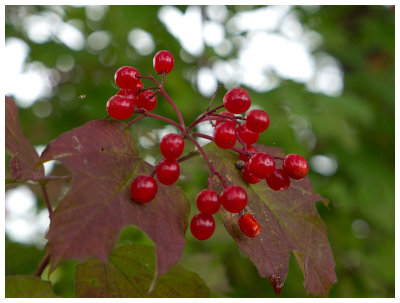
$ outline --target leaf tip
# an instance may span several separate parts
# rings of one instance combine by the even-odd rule
[[[277,297],[279,297],[281,293],[283,286],[284,283],[283,283],[282,279],[278,276],[274,274],[273,274],[270,279],[270,281],[273,287]]]

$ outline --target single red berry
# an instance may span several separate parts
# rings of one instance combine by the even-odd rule
[[[221,148],[226,149],[233,147],[236,142],[237,137],[236,136],[236,132],[235,128],[232,124],[228,122],[224,122],[216,126],[214,130],[214,136],[213,134],[214,141],[217,146]]]
[[[119,68],[116,72],[114,77],[115,81],[116,84],[122,89],[135,89],[137,85],[138,84],[136,83],[140,81],[140,78],[136,77],[139,76],[139,72],[134,68],[129,66],[124,66]]]
[[[247,204],[247,194],[245,190],[241,187],[239,186],[232,185],[228,187],[221,193],[221,203],[226,210],[232,213],[237,213],[243,210]]]
[[[137,97],[136,96],[134,91],[130,89],[120,89],[117,94],[117,95],[125,97],[129,99],[133,100],[134,104],[135,102]]]
[[[247,146],[247,152],[252,153],[253,153],[253,154],[258,152],[258,151],[254,146],[250,145],[251,146]],[[246,162],[250,160],[250,157],[246,156],[242,154],[239,154],[239,159],[244,161]],[[241,149],[244,151],[244,148]]]
[[[242,170],[242,175],[245,181],[250,184],[255,184],[261,181],[261,179],[256,177],[251,171],[250,168],[250,161],[246,162]]]
[[[174,183],[178,180],[180,173],[180,169],[179,164],[175,159],[171,159],[163,158],[165,159],[161,160],[157,166],[156,173],[157,171],[157,178],[159,182],[165,185],[170,185]]]
[[[200,213],[194,216],[191,221],[190,228],[193,235],[193,236],[199,240],[205,240],[211,237],[214,232],[215,228],[215,222],[212,216],[208,214]]]
[[[241,231],[247,236],[251,238],[253,238],[257,236],[261,233],[261,227],[257,220],[253,217],[253,215],[252,215],[248,213],[245,214],[239,218],[238,223],[239,226]]]
[[[271,174],[274,172],[275,168],[275,164],[274,160],[269,154],[260,152],[255,154],[250,158],[249,164],[250,162],[250,170],[254,175],[255,176],[262,179],[266,178],[266,176]]]
[[[173,56],[170,52],[165,50],[160,50],[162,51],[157,52],[153,58],[153,66],[157,73],[161,73],[164,72],[167,74],[171,72],[174,66],[174,60]]]
[[[214,191],[209,189],[203,189],[198,195],[196,200],[197,204],[197,207],[200,212],[203,213],[211,215],[215,213],[219,210],[220,206],[220,198],[218,194]]]
[[[290,154],[285,157],[285,158],[283,162],[283,168],[289,177],[290,177],[297,180],[304,178],[307,174],[309,169],[307,161],[302,156],[295,154]]]
[[[147,110],[148,111],[152,111],[156,106],[157,102],[157,98],[155,93],[151,91],[144,91],[138,95],[137,98],[136,104],[138,108],[143,108]]]
[[[179,135],[174,133],[172,133],[165,135],[162,139],[160,145],[160,150],[162,154],[165,158],[176,159],[181,155],[184,149],[184,141],[183,137]]]
[[[243,113],[248,110],[251,104],[251,101],[250,96],[247,91],[241,88],[234,88],[230,90],[224,95],[223,101],[225,108],[230,112],[234,114],[238,114]]]
[[[254,132],[249,130],[246,126],[245,123],[242,123],[237,129],[237,134],[248,146],[257,142],[259,138],[259,133]]]
[[[111,97],[108,101],[106,106],[108,114],[113,118],[119,120],[125,120],[131,117],[134,111],[134,102],[130,99],[126,97],[125,97],[117,95]]]
[[[150,176],[146,175],[141,175],[137,177],[136,177],[132,184],[131,185],[131,195],[132,199],[139,203],[143,204],[149,202],[154,199],[157,193],[157,184],[154,178]]]
[[[232,127],[236,127],[236,122],[234,120],[227,118],[224,120],[216,120],[216,125],[218,125],[225,122],[228,123],[230,123],[234,126]],[[218,114],[221,115],[225,117],[235,117],[235,115],[231,113],[227,112],[222,112]]]
[[[266,177],[266,181],[270,188],[276,191],[285,190],[290,186],[290,180],[286,172],[282,169],[275,169],[274,173],[269,175]]]
[[[249,130],[257,133],[264,132],[269,126],[270,121],[269,116],[265,111],[258,109],[253,109],[246,114],[246,126]]]

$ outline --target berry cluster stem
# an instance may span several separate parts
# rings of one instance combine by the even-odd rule
[[[204,117],[205,118],[219,109],[223,108],[224,106],[225,105],[220,105],[211,110],[207,111],[204,113],[199,117],[190,125],[188,127],[189,131],[191,129],[198,124],[203,121]]]
[[[206,162],[209,167],[210,171],[210,176],[208,180],[209,186],[212,181],[212,177],[213,178],[215,174],[219,179],[224,188],[228,187],[224,179],[216,169],[209,159],[203,148],[200,145],[192,136],[193,135],[188,134],[187,138],[192,141],[194,145],[195,145],[202,156]]]

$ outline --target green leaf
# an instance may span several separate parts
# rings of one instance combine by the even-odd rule
[[[110,255],[106,264],[96,259],[91,259],[84,263],[77,266],[75,276],[75,291],[76,297],[209,297],[210,292],[206,284],[200,279],[198,275],[186,270],[178,265],[173,266],[168,272],[162,275],[158,276],[154,289],[151,293],[148,292],[155,273],[154,254],[152,247],[141,245],[125,245],[113,251]]]
[[[174,186],[166,186],[159,184],[156,199],[144,205],[136,203],[131,199],[130,186],[135,177],[142,174],[150,174],[153,167],[138,157],[136,145],[126,124],[117,121],[105,120],[95,120],[61,135],[47,146],[41,156],[41,161],[57,160],[62,162],[72,173],[72,182],[70,190],[51,216],[51,223],[46,237],[49,241],[47,247],[51,257],[51,270],[59,265],[63,260],[74,259],[84,260],[89,257],[95,257],[105,261],[113,249],[121,230],[128,225],[135,225],[145,232],[155,244],[157,260],[157,273],[163,274],[178,261],[186,242],[184,237],[188,224],[189,204],[181,188]]]
[[[287,275],[290,251],[294,251],[297,260],[304,274],[306,292],[319,296],[324,296],[328,295],[330,288],[336,281],[336,275],[334,270],[335,264],[330,246],[327,237],[325,226],[316,209],[315,202],[323,200],[321,196],[313,192],[311,182],[307,177],[298,181],[292,180],[289,188],[284,191],[272,191],[263,179],[259,184],[248,184],[243,180],[241,172],[234,166],[238,158],[237,154],[230,150],[221,150],[214,144],[209,144],[205,147],[208,155],[220,173],[227,179],[229,184],[234,184],[240,186],[246,190],[248,197],[248,203],[244,211],[252,214],[260,223],[262,230],[261,234],[254,238],[249,238],[242,234],[238,226],[239,214],[233,214],[226,211],[222,208],[219,213],[227,230],[240,248],[247,255],[257,268],[260,276],[268,278],[272,284],[277,295],[279,296]],[[258,150],[274,156],[285,156],[280,148],[256,145]],[[223,189],[219,182],[215,182],[214,187],[220,193]],[[276,160],[277,167],[281,169],[282,161]]]
[[[58,298],[59,296],[55,295],[52,289],[50,282],[44,281],[37,277],[22,275],[17,275],[13,276],[5,276],[5,297],[8,298]]]

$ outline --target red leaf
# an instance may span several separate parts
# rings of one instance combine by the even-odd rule
[[[163,274],[176,263],[180,256],[185,243],[184,235],[188,225],[189,204],[181,189],[175,186],[164,186],[160,184],[156,199],[144,205],[133,202],[130,197],[130,186],[133,180],[137,175],[151,172],[152,166],[138,158],[136,146],[129,132],[129,128],[124,123],[106,120],[90,121],[82,126],[63,134],[48,145],[41,155],[41,161],[58,160],[65,164],[72,173],[72,187],[52,215],[50,227],[46,236],[49,241],[47,247],[51,257],[52,270],[64,259],[84,259],[88,257],[97,257],[105,262],[113,249],[121,228],[132,224],[138,226],[155,242],[158,274]]]
[[[277,192],[270,189],[264,180],[256,184],[248,184],[243,180],[241,172],[234,166],[239,157],[234,152],[217,148],[213,143],[206,147],[207,153],[219,172],[228,179],[228,183],[241,186],[246,190],[248,197],[248,203],[244,211],[252,214],[260,223],[262,230],[261,234],[253,239],[242,234],[238,226],[239,215],[229,213],[221,208],[220,213],[227,230],[243,252],[247,255],[257,268],[260,275],[269,279],[273,286],[277,295],[279,296],[287,275],[290,251],[293,251],[305,277],[305,287],[307,292],[319,296],[326,296],[337,279],[334,270],[335,264],[329,242],[327,238],[325,226],[316,209],[315,202],[322,200],[321,196],[313,192],[311,182],[307,177],[298,181],[292,179],[289,189]],[[261,152],[265,152],[277,156],[284,156],[283,151],[279,148],[256,145],[257,149]],[[218,181],[214,184],[218,191],[222,191],[222,187]],[[281,168],[281,160],[276,160],[277,167]]]
[[[5,134],[6,152],[13,156],[9,164],[11,170],[11,174],[14,179],[23,181],[27,181],[29,180],[37,182],[44,178],[45,178],[43,165],[39,165],[35,166],[39,159],[38,154],[24,135],[20,127],[18,119],[18,109],[13,99],[6,96],[5,99]]]

